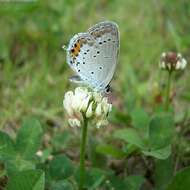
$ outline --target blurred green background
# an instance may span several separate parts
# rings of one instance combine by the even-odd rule
[[[0,111],[0,128],[8,126],[15,128],[22,118],[29,115],[34,115],[46,122],[55,125],[63,125],[64,121],[64,117],[62,105],[64,94],[68,89],[73,89],[67,78],[71,75],[71,70],[66,62],[66,52],[60,47],[64,44],[67,45],[71,37],[76,33],[85,31],[92,25],[100,21],[107,20],[112,20],[119,24],[121,44],[119,60],[118,66],[112,84],[116,99],[124,105],[129,111],[134,105],[143,107],[148,110],[155,91],[159,91],[164,83],[165,79],[165,73],[158,70],[158,63],[160,54],[165,51],[174,51],[181,52],[188,61],[190,54],[190,4],[189,0],[165,0],[161,1],[151,0],[103,0],[97,1],[87,0],[83,1],[69,0],[49,0],[43,1],[37,0],[29,1],[0,1]],[[187,70],[182,77],[182,73],[176,74],[176,82],[175,86],[177,90],[175,93],[179,100],[176,106],[179,113],[181,109],[188,109],[190,97],[190,85],[186,82],[190,80],[190,76]]]

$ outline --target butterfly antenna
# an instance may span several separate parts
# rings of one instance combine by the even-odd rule
[[[62,48],[63,49],[66,51],[67,51],[67,49],[66,45],[63,45]]]

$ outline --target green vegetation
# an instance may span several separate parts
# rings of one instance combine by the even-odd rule
[[[76,33],[85,31],[92,25],[104,20],[113,20],[119,25],[121,46],[118,66],[111,84],[113,89],[112,98],[113,109],[109,116],[109,125],[98,129],[89,124],[85,162],[86,168],[85,181],[84,185],[86,189],[114,190],[137,190],[142,189],[149,190],[186,190],[190,185],[190,143],[189,139],[190,127],[190,87],[188,83],[190,79],[188,62],[186,70],[172,73],[168,99],[166,95],[168,80],[168,72],[159,70],[158,64],[161,53],[171,51],[180,52],[189,63],[190,40],[190,2],[186,0],[141,1],[135,0],[107,0],[95,1],[90,0],[80,1],[72,0],[38,1],[16,1],[12,2],[0,1],[0,117],[0,189],[15,190],[76,190],[80,181],[79,163],[80,159],[80,149],[79,145],[81,132],[80,128],[72,128],[68,126],[68,118],[62,105],[65,92],[74,88],[76,85],[70,83],[68,79],[72,74],[71,70],[67,64],[65,51],[61,48],[63,44],[67,45],[71,37]],[[164,105],[166,100],[168,105]]]

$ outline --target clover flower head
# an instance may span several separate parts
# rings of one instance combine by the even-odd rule
[[[69,119],[68,122],[71,127],[76,127],[74,126],[80,127],[81,123],[80,120],[76,119],[78,118],[72,118],[74,119]]]
[[[111,112],[112,106],[109,102],[108,104],[108,100],[107,98],[102,96],[101,93],[90,91],[87,88],[83,87],[78,87],[73,91],[75,92],[70,91],[66,92],[65,97],[64,95],[63,105],[69,117],[69,118],[68,122],[70,126],[81,126],[81,122],[83,122],[83,118],[84,116],[88,119],[92,120],[99,129],[100,126],[107,125],[108,122],[107,119],[108,114]]]
[[[159,67],[164,70],[172,71],[177,70],[184,70],[187,64],[187,63],[186,59],[182,57],[183,56],[179,53],[171,52],[164,53],[166,52],[162,53],[159,64]]]

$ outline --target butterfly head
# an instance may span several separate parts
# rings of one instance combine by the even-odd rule
[[[112,89],[109,84],[105,87],[104,92],[106,94],[110,94],[112,91]]]

